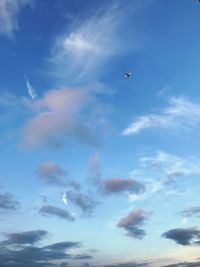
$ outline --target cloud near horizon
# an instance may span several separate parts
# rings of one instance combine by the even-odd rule
[[[23,232],[4,234],[9,238],[0,242],[0,262],[2,267],[39,267],[53,267],[68,266],[65,260],[88,260],[92,258],[92,256],[88,254],[78,253],[69,253],[69,251],[78,249],[82,247],[82,243],[73,241],[64,241],[55,243],[40,247],[34,244],[37,243],[48,237],[49,233],[45,230],[35,230],[31,231]],[[55,261],[59,262],[61,263],[56,263]]]
[[[48,232],[44,230],[35,230],[33,231],[29,231],[18,233],[6,233],[4,234],[8,239],[5,240],[0,242],[0,245],[10,245],[17,244],[21,245],[28,244],[32,245],[39,241],[40,241],[46,237]]]

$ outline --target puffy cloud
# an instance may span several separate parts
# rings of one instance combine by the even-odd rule
[[[146,115],[139,117],[124,130],[122,134],[127,135],[136,134],[146,128],[156,128],[177,130],[183,130],[194,129],[200,126],[200,103],[196,103],[189,100],[185,98],[179,97],[173,97],[170,101],[170,105],[166,108],[157,114],[152,114]]]
[[[123,228],[127,231],[127,235],[134,238],[141,239],[146,235],[145,230],[138,228],[144,224],[144,223],[148,218],[148,213],[142,210],[135,210],[137,211],[132,211],[125,217],[121,219],[117,225],[119,227]]]
[[[74,217],[67,211],[63,209],[59,208],[49,205],[44,205],[46,206],[41,207],[39,211],[39,213],[45,216],[55,216],[68,221],[74,221]]]
[[[34,231],[30,231],[18,233],[14,233],[4,234],[8,239],[1,242],[0,244],[3,245],[23,244],[28,244],[32,245],[39,241],[40,241],[47,236],[47,231],[43,230],[36,230]]]
[[[43,98],[36,100],[28,105],[29,108],[37,113],[33,118],[28,121],[23,130],[23,140],[26,146],[31,147],[36,147],[42,145],[48,145],[52,147],[62,147],[64,141],[66,137],[74,137],[79,140],[83,142],[92,146],[97,146],[99,145],[98,141],[89,128],[86,123],[82,123],[80,122],[86,108],[86,104],[88,104],[91,99],[91,97],[86,90],[80,89],[61,88],[61,89],[50,90],[45,94]]]
[[[138,194],[144,191],[144,185],[139,182],[135,180],[130,178],[126,179],[122,178],[111,178],[113,179],[103,181],[103,187],[104,191],[108,194],[112,194],[126,192],[131,193]]]
[[[31,0],[1,0],[0,3],[0,34],[2,34],[8,36],[12,36],[13,32],[18,29],[18,22],[17,17],[21,9],[32,2]]]
[[[61,179],[63,175],[67,174],[66,173],[59,165],[54,162],[50,160],[46,161],[44,161],[39,167],[37,171],[38,176],[42,178],[47,184],[51,184],[62,185],[63,183]]]
[[[0,210],[15,210],[19,207],[20,203],[15,197],[15,196],[9,193],[1,193],[0,196]]]
[[[177,229],[172,229],[164,233],[163,234],[162,236],[168,239],[172,239],[173,240],[178,244],[184,245],[184,246],[188,245],[199,244],[200,246],[200,230],[199,230],[195,228],[175,228]]]

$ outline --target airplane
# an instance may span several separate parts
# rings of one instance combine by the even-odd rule
[[[132,72],[126,72],[128,73],[124,73],[123,78],[125,79],[129,79],[132,74]]]

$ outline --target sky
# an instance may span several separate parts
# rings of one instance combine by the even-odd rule
[[[195,0],[109,0],[82,1],[78,0],[0,0],[0,155],[0,267],[183,267],[200,266],[200,229],[199,225],[200,213],[199,191],[200,181],[200,96],[199,92],[200,78],[199,72],[200,68],[200,2]],[[124,74],[131,72],[131,76],[125,79]]]

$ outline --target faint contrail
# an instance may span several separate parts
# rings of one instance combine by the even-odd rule
[[[37,94],[34,88],[30,83],[27,77],[25,76],[27,75],[24,75],[26,86],[29,94],[33,101],[36,97],[37,99]]]

